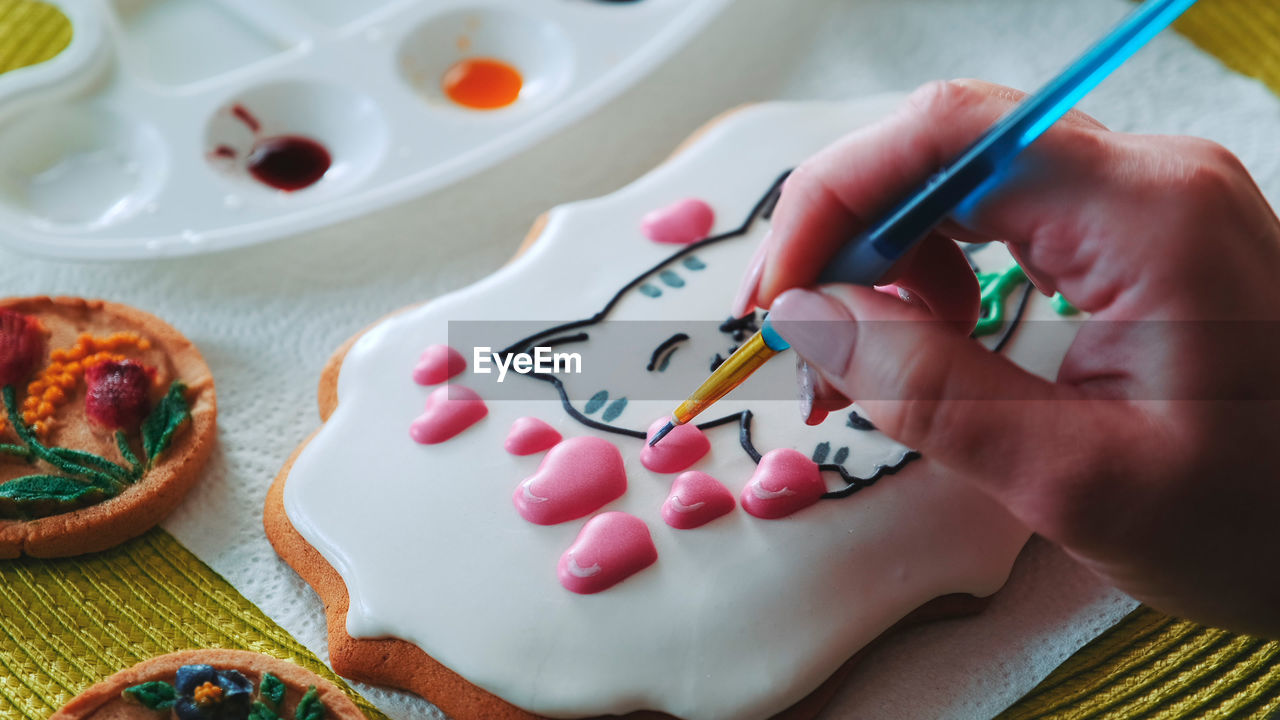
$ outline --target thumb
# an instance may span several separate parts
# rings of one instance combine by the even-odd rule
[[[1075,390],[1050,383],[1020,368],[1003,355],[990,352],[953,323],[933,318],[925,311],[870,288],[832,284],[816,290],[792,289],[779,296],[770,309],[770,324],[834,389],[861,405],[879,430],[944,466],[983,479],[998,496],[1045,467],[1046,453],[1063,446],[1072,426],[1086,427],[1063,415],[1085,412],[1086,403],[1056,404]]]

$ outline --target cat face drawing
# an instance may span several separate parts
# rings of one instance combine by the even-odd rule
[[[498,355],[532,354],[537,347],[578,354],[581,364],[547,364],[553,371],[512,374],[519,382],[538,381],[560,398],[564,413],[579,424],[615,435],[620,443],[640,446],[626,437],[644,442],[648,427],[676,404],[759,328],[759,312],[740,319],[715,314],[728,307],[728,296],[748,258],[768,231],[772,214],[786,174],[774,181],[738,226],[680,249],[624,283],[599,311],[587,318],[540,328],[503,348]],[[698,419],[697,426],[705,432],[730,433],[753,462],[788,438],[791,446],[809,456],[830,477],[825,498],[845,497],[906,466],[919,455],[879,433],[856,407],[834,414],[816,427],[805,426],[795,413],[773,422],[787,424],[787,433],[774,432],[752,412],[752,404],[794,404],[794,354],[789,351],[757,372],[750,380]],[[1019,323],[1020,311],[1003,331],[1000,345]]]

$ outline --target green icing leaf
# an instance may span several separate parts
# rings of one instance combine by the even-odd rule
[[[277,712],[262,702],[254,702],[251,707],[247,720],[281,720]]]
[[[318,696],[318,692],[315,686],[311,686],[299,702],[294,714],[295,720],[321,720],[325,717],[326,709],[323,703]]]
[[[129,444],[127,435],[122,431],[118,430],[115,435],[118,449],[122,457],[131,467],[129,474],[129,481],[132,482],[137,480],[141,476],[143,469],[141,464]]]
[[[167,394],[145,420],[142,426],[142,434],[143,450],[147,457],[148,467],[169,447],[176,432],[190,417],[190,409],[185,397],[186,385],[176,380],[171,386]]]
[[[31,475],[14,479],[0,485],[0,518],[36,518],[66,512],[101,501],[108,495],[103,489],[71,478],[57,475]]]
[[[50,454],[66,463],[74,473],[78,469],[86,472],[78,472],[101,483],[105,480],[110,480],[110,484],[130,482],[131,474],[129,470],[100,456],[87,452],[66,448],[55,447],[47,449]],[[60,468],[65,470],[69,468]]]
[[[175,688],[170,683],[161,681],[152,681],[125,689],[121,694],[125,699],[138,703],[151,710],[163,711],[171,709],[175,705],[176,693]]]
[[[261,680],[259,691],[262,700],[272,708],[279,709],[284,701],[286,692],[286,688],[282,681],[271,673],[264,673]]]

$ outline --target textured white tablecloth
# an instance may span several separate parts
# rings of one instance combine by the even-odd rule
[[[646,171],[708,118],[737,104],[779,98],[844,98],[910,88],[932,78],[974,76],[1033,90],[1132,7],[1122,0],[740,0],[695,43],[608,107],[502,166],[442,192],[358,221],[263,246],[214,256],[136,264],[75,264],[38,261],[0,251],[0,294],[60,293],[114,299],[163,315],[201,346],[216,376],[222,413],[218,448],[204,482],[165,527],[309,647],[326,656],[324,623],[318,599],[272,552],[261,529],[264,490],[294,447],[316,427],[315,386],[323,362],[343,340],[390,310],[427,299],[480,278],[510,257],[536,214],[558,203],[609,193]],[[875,648],[827,713],[830,718],[986,718],[1017,699],[1071,653],[1129,610],[1134,602],[1101,586],[1044,543],[1033,540],[1006,587],[982,617],[910,630]],[[1195,134],[1221,141],[1242,157],[1274,204],[1280,195],[1280,101],[1260,85],[1228,72],[1180,36],[1161,36],[1081,106],[1117,130]],[[421,700],[377,689],[361,688],[394,718],[429,717],[434,711]]]

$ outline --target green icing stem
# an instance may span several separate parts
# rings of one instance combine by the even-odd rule
[[[32,453],[28,448],[21,446],[4,443],[0,443],[0,454],[8,454],[26,460],[32,459]]]
[[[979,337],[994,334],[1002,328],[1005,318],[1005,307],[1008,297],[1015,288],[1027,280],[1026,275],[1016,263],[1000,273],[978,273],[978,280],[980,287],[980,300],[981,316],[974,330],[974,336]]]
[[[1053,310],[1060,316],[1071,316],[1081,312],[1060,293],[1055,293],[1051,301]]]
[[[1028,280],[1020,266],[1015,263],[1002,272],[978,273],[977,276],[980,287],[980,306],[982,314],[974,330],[974,336],[979,337],[994,334],[1003,327],[1005,320],[1005,308],[1009,297],[1013,290]],[[1052,309],[1060,316],[1076,315],[1080,311],[1059,293],[1055,293],[1051,301]]]

